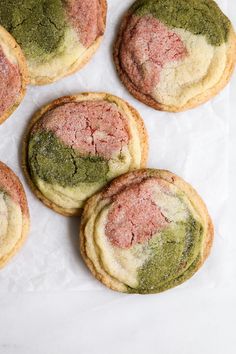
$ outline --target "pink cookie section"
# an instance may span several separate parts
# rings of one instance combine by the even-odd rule
[[[67,0],[66,3],[66,11],[70,21],[72,25],[75,29],[79,36],[81,43],[87,48],[92,45],[95,40],[101,35],[103,34],[104,29],[102,9],[101,4],[99,0]]]
[[[27,215],[28,211],[27,207],[25,203],[25,197],[24,193],[23,188],[20,184],[19,181],[12,171],[3,167],[2,169],[2,165],[0,162],[0,190],[2,190],[8,194],[12,199],[15,203],[20,205],[23,213]]]
[[[17,66],[12,64],[7,58],[4,53],[0,46],[0,117],[8,109],[13,106],[16,101],[21,89],[21,78],[19,70]]]
[[[83,102],[67,103],[56,108],[46,113],[36,125],[33,131],[42,130],[51,131],[66,145],[76,150],[82,155],[100,156],[106,159],[112,158],[114,154],[119,153],[124,146],[128,145],[129,139],[129,133],[126,119],[119,111],[114,104],[102,100],[100,101],[87,101]]]
[[[122,68],[126,72],[130,79],[136,86],[140,90],[146,94],[151,94],[159,82],[162,69],[166,63],[183,60],[187,55],[187,50],[178,35],[176,34],[163,24],[157,19],[150,15],[142,17],[138,17],[133,15],[130,19],[126,29],[123,34],[123,39],[120,50],[120,56]]]
[[[163,229],[168,225],[168,221],[162,213],[152,197],[152,187],[157,181],[153,179],[149,179],[137,185],[134,185],[126,189],[116,196],[108,216],[108,222],[105,229],[105,233],[112,245],[120,248],[127,249],[139,243],[143,243],[149,240],[155,234]]]

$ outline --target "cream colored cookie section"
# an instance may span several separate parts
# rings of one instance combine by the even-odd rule
[[[125,172],[129,170],[140,168],[141,163],[142,159],[142,150],[141,145],[142,147],[142,142],[140,139],[139,130],[138,132],[137,124],[131,112],[128,108],[127,105],[122,103],[119,109],[123,115],[127,117],[128,124],[129,126],[129,130],[131,138],[128,145],[128,150],[126,155],[128,156],[128,152],[129,152],[130,158],[130,163],[129,168],[127,168]]]
[[[186,221],[189,215],[189,209],[187,205],[188,201],[179,193],[181,193],[175,186],[168,183],[163,183],[166,184],[169,192],[165,192],[161,186],[156,183],[152,188],[153,193],[152,194],[156,204],[160,209],[164,216],[168,218],[169,221],[173,222]]]
[[[8,225],[7,219],[8,213],[6,204],[4,199],[4,195],[1,191],[0,194],[0,245],[2,242],[2,240],[7,233],[7,223]]]
[[[75,187],[68,187],[64,188],[57,184],[53,185],[46,182],[38,178],[36,182],[37,186],[43,195],[48,199],[59,206],[66,208],[79,208],[83,206],[84,200],[88,198],[92,195],[97,191],[103,187],[104,183],[90,183],[89,185],[85,183],[81,183]]]
[[[99,216],[96,221],[94,229],[94,241],[98,249],[99,254],[103,265],[104,270],[113,277],[125,284],[129,286],[134,288],[138,286],[138,274],[137,272],[139,267],[141,267],[147,260],[151,254],[151,253],[148,247],[148,243],[138,244],[128,249],[123,249],[116,247],[112,246],[105,234],[105,227],[107,223],[107,218],[111,204],[110,207],[104,209]]]
[[[99,200],[97,205],[95,204],[93,209],[93,213],[91,213],[89,218],[86,223],[85,230],[84,228],[84,233],[86,240],[85,247],[86,253],[93,266],[100,275],[104,277],[108,277],[112,283],[118,291],[126,291],[127,289],[126,285],[125,285],[116,278],[111,276],[111,274],[107,273],[104,268],[103,264],[102,264],[98,246],[97,246],[95,238],[95,226],[97,218],[103,211],[109,208],[110,202],[109,200]]]
[[[6,57],[12,64],[17,65],[19,64],[16,57],[14,52],[12,48],[11,48],[7,42],[5,37],[0,34],[0,46],[2,49]]]
[[[214,47],[207,42],[204,36],[200,35],[194,35],[190,32],[182,29],[174,29],[173,31],[179,36],[186,46],[188,54],[184,60],[169,63],[165,65],[160,74],[160,81],[153,93],[153,98],[162,104],[177,106],[184,106],[189,100],[215,86],[220,80],[226,67],[227,61],[227,45],[225,43],[218,47]]]
[[[73,28],[68,27],[65,32],[65,36],[62,44],[55,54],[45,56],[42,62],[42,58],[37,58],[40,60],[30,60],[28,61],[30,75],[33,80],[37,80],[38,78],[47,77],[53,79],[57,77],[61,77],[67,74],[69,68],[82,56],[83,56],[87,49],[79,42],[77,34]]]
[[[67,187],[65,188],[57,184],[52,185],[46,182],[39,178],[36,181],[37,186],[42,193],[45,197],[59,206],[66,208],[79,208],[83,206],[85,200],[87,199],[100,189],[110,180],[128,171],[134,165],[128,148],[124,147],[121,152],[122,159],[119,159],[118,156],[114,157],[109,162],[109,172],[107,176],[107,181],[95,183],[81,183],[74,187]]]
[[[196,207],[189,199],[177,186],[166,181],[162,180],[161,185],[155,183],[152,187],[152,195],[154,200],[156,204],[160,209],[163,215],[172,223],[182,222],[186,222],[191,214],[199,223],[203,223],[203,221],[199,214],[199,213]]]
[[[0,259],[10,253],[21,238],[22,234],[23,221],[21,209],[19,205],[15,203],[12,199],[5,194],[5,196],[0,192],[0,228],[1,226],[0,233]]]

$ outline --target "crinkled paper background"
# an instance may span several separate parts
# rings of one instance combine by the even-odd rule
[[[109,295],[109,291],[102,287],[89,273],[81,261],[78,248],[78,238],[79,218],[65,218],[49,210],[34,197],[26,184],[20,167],[21,151],[21,143],[24,131],[33,113],[43,105],[58,97],[83,91],[106,91],[117,95],[127,100],[138,109],[145,121],[149,133],[150,145],[149,166],[171,170],[190,182],[199,192],[205,201],[214,220],[216,233],[213,251],[210,258],[196,276],[181,287],[192,290],[203,288],[226,286],[231,280],[231,264],[229,254],[229,244],[226,231],[226,215],[228,191],[227,187],[228,155],[228,133],[230,108],[229,101],[229,87],[208,103],[194,110],[179,114],[172,114],[159,112],[147,107],[131,97],[118,79],[112,60],[112,43],[120,17],[133,1],[110,0],[108,21],[105,39],[97,54],[84,70],[55,84],[42,87],[29,87],[27,95],[23,103],[10,119],[0,127],[0,159],[9,165],[23,180],[27,193],[31,217],[31,232],[25,245],[15,258],[0,273],[0,292],[10,292],[70,290],[95,290],[100,289]],[[220,0],[221,7],[227,12],[227,0]],[[171,291],[178,292],[179,288]]]

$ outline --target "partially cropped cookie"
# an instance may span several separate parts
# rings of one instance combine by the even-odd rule
[[[83,207],[85,200],[106,185],[108,181],[128,171],[144,167],[146,163],[148,145],[146,131],[142,119],[136,111],[120,98],[108,94],[98,93],[88,93],[75,96],[61,98],[53,102],[38,112],[33,118],[27,133],[23,148],[23,168],[33,191],[47,206],[64,215],[78,215]]]
[[[172,173],[162,170],[145,169],[129,173],[116,179],[105,189],[88,200],[83,213],[80,232],[81,253],[86,263],[95,277],[111,289],[122,292],[146,294],[161,292],[179,285],[191,277],[200,267],[208,256],[213,240],[213,225],[205,205],[195,190],[186,182]]]
[[[28,79],[26,63],[24,56],[20,48],[17,44],[14,39],[4,28],[0,26],[0,124],[8,118],[18,106],[22,100],[25,94],[26,86]]]
[[[18,43],[22,48],[27,59],[31,82],[33,84],[45,84],[53,82],[80,69],[87,63],[98,47],[104,34],[106,17],[106,0],[52,0],[48,1],[42,0],[2,0],[0,8],[0,24],[10,31]]]
[[[235,66],[236,56],[236,37],[231,22],[222,12],[214,0],[137,0],[129,10],[122,22],[114,49],[114,59],[120,77],[127,88],[138,100],[156,109],[175,112],[182,111],[198,106],[217,94],[228,82]]]
[[[11,169],[7,167],[4,163],[0,162],[0,268],[4,266],[16,253],[25,241],[29,228],[29,215],[28,206],[25,193],[21,182]]]

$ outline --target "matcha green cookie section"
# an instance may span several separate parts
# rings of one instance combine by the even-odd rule
[[[220,46],[222,43],[227,42],[229,32],[231,24],[227,17],[223,13],[215,2],[211,0],[137,0],[131,8],[131,13],[132,13],[138,16],[152,15],[171,28],[180,28],[189,31],[195,35],[202,35],[206,37],[209,44],[216,46]]]
[[[200,252],[203,240],[203,229],[201,224],[192,217],[189,217],[186,222],[181,221],[163,231],[151,240],[149,242],[148,246],[151,251],[151,256],[147,261],[138,271],[138,276],[139,286],[135,289],[128,288],[130,293],[139,293],[141,294],[156,293],[163,291],[178,285],[189,278],[195,270],[195,267],[199,261]]]
[[[50,55],[55,55],[59,49],[63,42],[66,28],[65,12],[63,8],[63,2],[59,0],[2,0],[0,8],[0,24],[4,27],[11,33],[18,43],[23,49],[26,56],[29,59],[37,60],[37,57],[42,63],[42,59],[47,60]]]
[[[37,185],[38,178],[52,185],[57,184],[63,187],[75,187],[84,182],[87,183],[92,183],[97,182],[102,184],[106,183],[107,175],[109,171],[108,162],[104,159],[100,157],[80,156],[73,148],[65,146],[52,132],[38,132],[30,136],[28,155],[28,162],[32,178]]]

